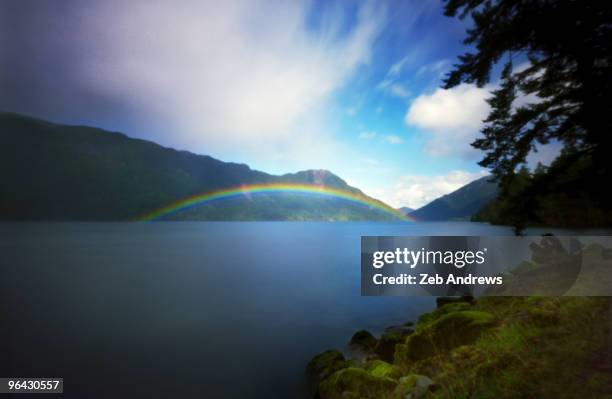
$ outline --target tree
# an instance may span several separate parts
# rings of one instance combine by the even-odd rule
[[[458,57],[459,61],[445,78],[444,87],[450,88],[463,83],[474,83],[481,87],[490,82],[492,73],[499,64],[503,67],[498,88],[489,101],[491,109],[480,137],[471,145],[486,152],[480,165],[490,168],[495,178],[500,182],[502,195],[531,151],[539,144],[547,144],[554,140],[563,144],[562,158],[556,165],[538,173],[524,193],[534,199],[539,195],[548,195],[560,187],[557,183],[563,180],[563,187],[576,189],[575,196],[588,199],[588,204],[607,210],[604,223],[612,223],[612,199],[609,186],[611,179],[610,160],[612,93],[612,7],[604,1],[539,0],[446,0],[445,15],[462,18],[470,15],[474,25],[468,30],[464,43],[473,49]],[[571,168],[576,173],[576,163],[583,168],[573,183],[562,177]],[[518,101],[523,95],[538,100],[521,105]],[[524,61],[521,68],[517,68],[516,60]],[[515,225],[526,222],[515,220]]]

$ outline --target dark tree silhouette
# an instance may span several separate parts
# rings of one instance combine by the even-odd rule
[[[497,66],[502,66],[499,88],[493,91],[490,100],[491,110],[480,137],[472,145],[486,153],[480,165],[490,168],[500,184],[500,201],[515,181],[517,172],[537,145],[558,141],[564,146],[561,155],[549,168],[540,169],[521,194],[531,210],[520,209],[520,204],[512,213],[523,215],[522,219],[514,217],[513,225],[521,227],[527,223],[545,223],[544,217],[537,218],[537,206],[550,205],[553,197],[563,196],[571,206],[586,206],[599,209],[588,223],[609,225],[612,221],[610,180],[610,148],[612,129],[612,7],[606,1],[534,0],[447,0],[444,15],[461,18],[472,16],[473,24],[463,41],[473,49],[458,57],[459,61],[445,79],[443,87],[448,88],[464,83],[474,83],[481,87],[491,81],[491,76]],[[519,96],[528,96],[537,100],[520,106]],[[524,61],[523,68],[517,68],[516,59]]]

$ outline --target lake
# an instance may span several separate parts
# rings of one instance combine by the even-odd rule
[[[161,222],[151,223],[0,223],[0,248],[2,255],[0,269],[0,377],[64,377],[65,398],[145,397],[218,398],[263,398],[306,397],[303,375],[305,365],[314,354],[329,348],[345,349],[353,332],[365,328],[377,334],[388,326],[412,320],[435,306],[434,297],[360,297],[360,235],[512,235],[510,228],[472,223],[380,223],[206,222]]]

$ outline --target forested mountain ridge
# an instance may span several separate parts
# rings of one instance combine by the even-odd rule
[[[92,127],[62,125],[11,113],[0,113],[0,180],[0,220],[98,220],[113,221],[131,220],[184,198],[204,192],[246,185],[275,183],[318,184],[366,197],[363,193],[329,171],[311,170],[277,176],[254,170],[244,164],[224,162],[211,157],[163,147],[155,143]],[[392,220],[393,215],[368,206],[331,197],[284,193],[262,194],[216,202],[172,215],[171,219],[188,220]]]

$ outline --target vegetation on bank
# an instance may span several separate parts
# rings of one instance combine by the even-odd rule
[[[321,399],[352,398],[440,398],[612,398],[612,367],[610,355],[611,300],[603,297],[485,297],[480,299],[462,298],[455,300],[438,301],[438,309],[420,317],[413,330],[408,331],[405,325],[399,334],[396,326],[390,329],[396,332],[392,357],[381,358],[381,341],[362,331],[352,338],[351,347],[362,347],[353,358],[347,359],[340,351],[327,351],[315,357],[308,365],[307,372],[316,392],[314,396]]]
[[[590,187],[601,185],[597,178],[589,173],[591,162],[587,156],[577,159],[572,155],[564,153],[548,167],[540,165],[532,171],[524,167],[511,176],[507,177],[506,184],[502,186],[498,196],[483,207],[472,217],[472,221],[484,221],[496,224],[514,226],[516,230],[520,231],[529,226],[550,226],[570,228],[582,228],[609,227],[612,223],[612,209],[590,193]]]
[[[565,247],[557,237],[545,236],[530,244],[531,257],[503,273],[504,285],[486,288],[484,296],[478,299],[470,297],[437,297],[437,310],[421,315],[415,325],[408,323],[387,328],[378,339],[366,330],[356,331],[350,342],[351,353],[348,359],[340,351],[328,351],[315,357],[306,368],[318,399],[354,398],[411,399],[421,398],[438,399],[465,398],[612,398],[612,299],[608,296],[595,297],[562,295],[609,295],[612,249],[598,243],[581,243],[579,239],[571,238]],[[540,296],[508,296],[528,294]]]

